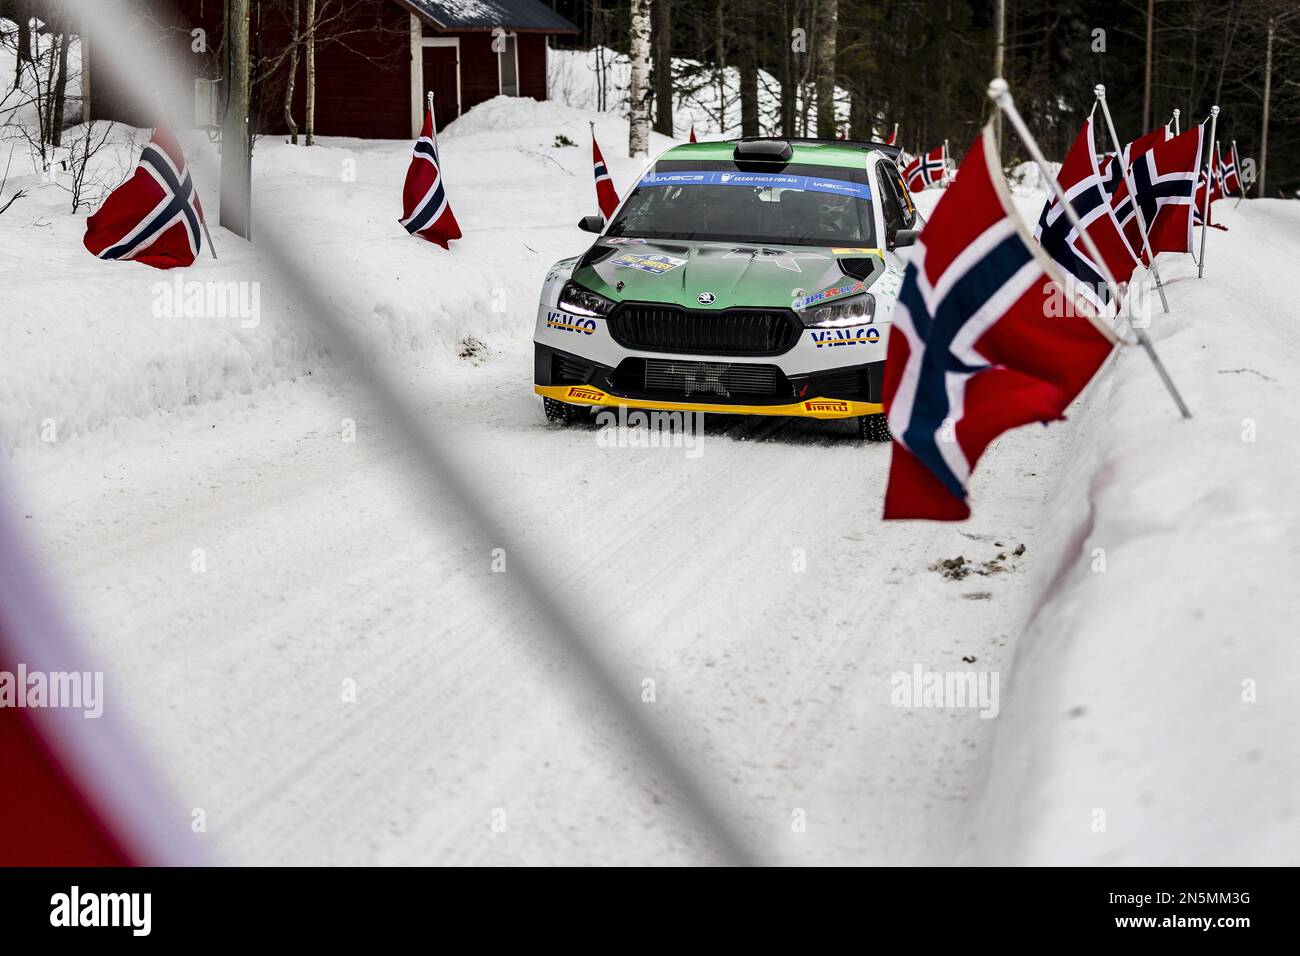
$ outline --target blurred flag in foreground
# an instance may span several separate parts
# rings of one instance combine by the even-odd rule
[[[0,495],[0,866],[112,866],[128,864],[187,865],[206,861],[199,849],[203,835],[192,832],[190,813],[166,800],[139,749],[141,737],[120,717],[127,705],[117,694],[122,684],[105,680],[81,642],[66,627],[20,535],[16,521]]]

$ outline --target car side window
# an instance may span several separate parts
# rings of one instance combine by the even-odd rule
[[[915,206],[909,191],[896,165],[892,166],[890,179],[899,195],[901,200],[900,206],[902,211],[905,228],[914,228],[916,221],[917,215]]]
[[[887,247],[892,246],[897,232],[906,226],[899,197],[897,193],[897,188],[893,182],[892,165],[881,162],[876,169],[881,195],[880,199],[885,229],[885,243]]]

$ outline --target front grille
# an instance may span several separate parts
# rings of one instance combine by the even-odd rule
[[[747,396],[773,396],[790,387],[784,375],[775,365],[679,361],[647,359],[645,363],[645,389],[649,392],[669,392],[686,396],[705,394],[724,397]]]
[[[732,309],[716,312],[684,309],[672,306],[624,303],[615,310],[607,324],[612,337],[624,347],[647,351],[716,354],[779,354],[790,349],[798,339],[799,331],[792,314],[784,310]]]

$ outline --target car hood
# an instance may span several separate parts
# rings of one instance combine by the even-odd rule
[[[768,246],[715,242],[610,239],[602,238],[583,256],[572,276],[576,282],[617,302],[628,301],[669,303],[695,309],[722,309],[740,306],[768,308],[798,308],[804,299],[854,294],[870,287],[885,271],[881,250],[854,247]]]

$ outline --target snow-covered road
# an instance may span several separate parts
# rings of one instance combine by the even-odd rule
[[[612,654],[628,694],[641,701],[646,678],[655,681],[650,711],[729,805],[766,859],[877,862],[951,858],[992,723],[973,712],[892,708],[890,676],[919,662],[932,669],[1000,669],[1021,621],[1035,525],[1058,442],[1013,434],[977,482],[984,508],[970,527],[879,523],[887,449],[864,447],[837,426],[711,419],[698,458],[674,448],[604,448],[596,430],[548,427],[528,386],[529,353],[513,348],[474,366],[410,369],[428,417],[512,531],[504,574],[492,573],[492,555],[466,552],[382,422],[351,389],[297,385],[207,404],[107,439],[79,438],[60,452],[19,457],[25,505],[109,664],[108,683],[159,747],[183,803],[207,811],[207,838],[225,858],[257,862],[688,861],[709,858],[671,816],[634,750],[607,734],[600,704],[573,694],[562,655],[532,636],[511,592],[510,556],[519,545],[541,559],[556,588],[585,614]],[[982,560],[1027,544],[1003,574],[946,581],[929,565],[960,554]],[[356,442],[342,441],[342,419],[357,420]],[[356,681],[356,702],[343,700],[346,680]],[[506,832],[493,831],[496,810],[505,811]]]
[[[574,683],[572,663],[533,626],[510,571],[527,556],[599,639],[625,692],[687,757],[762,860],[782,862],[1277,862],[1294,859],[1296,802],[1294,602],[1296,516],[1287,484],[1296,467],[1293,389],[1300,336],[1284,274],[1300,248],[1294,203],[1220,204],[1232,233],[1211,235],[1211,277],[1198,284],[1184,260],[1166,268],[1175,312],[1152,329],[1198,417],[1180,424],[1141,355],[1118,355],[1065,424],[1012,431],[993,444],[972,480],[973,519],[958,525],[879,521],[889,449],[861,445],[842,424],[709,418],[699,455],[678,447],[612,447],[596,429],[547,426],[531,386],[534,301],[548,264],[584,248],[572,221],[594,203],[588,158],[586,114],[557,104],[500,98],[474,109],[440,140],[450,198],[467,235],[447,253],[401,234],[394,217],[409,144],[329,140],[308,150],[262,140],[254,164],[258,214],[292,224],[301,257],[501,520],[505,567],[464,535],[453,506],[431,494],[389,422],[318,346],[304,317],[249,247],[217,229],[222,259],[196,262],[186,280],[260,283],[261,318],[159,311],[174,275],[93,259],[79,246],[85,215],[67,215],[65,194],[32,171],[11,181],[33,191],[0,220],[6,311],[0,324],[0,433],[10,448],[0,484],[61,585],[105,671],[107,706],[128,713],[177,798],[173,836],[228,861],[268,863],[669,863],[714,859],[635,746],[612,728],[607,706]],[[983,719],[978,708],[895,707],[893,677],[916,670],[1001,675],[1001,719]],[[215,209],[216,156],[201,136],[185,143],[205,205]],[[606,150],[617,186],[626,187],[640,165]],[[595,130],[608,143],[627,135],[625,122],[607,113]],[[1267,677],[1257,704],[1242,712],[1241,683]],[[1235,581],[1204,615],[1188,599]],[[1095,574],[1095,546],[1108,550],[1117,573]],[[1096,808],[1110,812],[1111,837],[1094,828]],[[1022,212],[1033,216],[1042,198],[1020,196]],[[1251,594],[1249,614],[1234,610],[1234,594]]]

